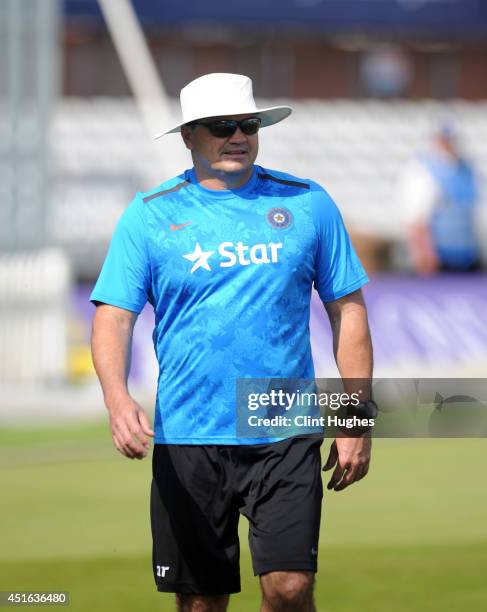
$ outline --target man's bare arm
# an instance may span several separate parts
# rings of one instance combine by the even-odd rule
[[[93,361],[103,392],[105,404],[109,412],[113,441],[117,449],[124,455],[130,458],[137,458],[141,459],[146,456],[149,445],[148,436],[154,436],[146,413],[129,394],[127,380],[130,368],[130,360],[133,329],[137,318],[136,314],[130,311],[106,304],[99,304],[93,320],[92,341],[91,340]]]
[[[345,383],[345,390],[349,393],[360,391],[364,400],[370,399],[373,364],[372,346],[366,309],[361,290],[358,290],[346,296],[332,302],[324,303],[330,322],[333,335],[333,345],[336,362],[341,376]],[[333,442],[324,470],[328,470],[337,465],[328,484],[328,489],[341,490],[364,477],[367,473],[369,468],[371,447],[371,435],[365,434],[360,437],[339,437]]]
[[[434,247],[431,232],[426,223],[417,222],[408,226],[407,238],[409,249],[412,261],[417,272],[422,275],[431,275],[438,271],[440,263]]]
[[[335,357],[340,374],[343,379],[371,379],[373,366],[372,347],[366,309],[361,290],[358,290],[337,300],[324,304],[329,318],[333,334],[333,346]]]

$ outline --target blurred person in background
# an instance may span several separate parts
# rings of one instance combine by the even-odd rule
[[[397,187],[401,213],[407,224],[407,243],[414,268],[420,275],[429,275],[440,271],[463,272],[479,270],[480,264],[480,250],[476,233],[475,220],[476,207],[478,200],[476,175],[469,162],[462,156],[455,127],[451,121],[442,121],[435,130],[429,147],[407,163],[400,175]]]
[[[229,594],[240,591],[238,523],[240,513],[249,519],[249,541],[255,575],[260,575],[263,611],[313,612],[313,585],[317,562],[322,493],[320,448],[323,438],[283,437],[237,437],[235,406],[236,382],[240,377],[314,379],[309,333],[311,286],[316,287],[332,323],[336,361],[342,378],[365,379],[370,394],[372,348],[361,287],[368,279],[353,248],[336,205],[324,189],[312,181],[256,166],[259,128],[276,124],[292,113],[289,107],[256,108],[250,79],[242,75],[209,74],[192,81],[181,92],[183,122],[160,135],[180,132],[195,166],[147,193],[139,193],[120,219],[91,299],[97,306],[93,324],[92,346],[94,363],[101,382],[115,446],[125,457],[142,459],[148,452],[150,436],[155,436],[151,498],[154,577],[158,591],[175,592],[178,609],[219,612],[227,609]],[[127,388],[132,332],[137,316],[149,300],[157,315],[154,342],[160,368],[154,428]],[[364,477],[369,469],[371,434],[362,430],[355,437],[336,437],[324,469],[335,468],[327,488],[339,491]],[[366,395],[354,412],[369,418],[376,408]]]

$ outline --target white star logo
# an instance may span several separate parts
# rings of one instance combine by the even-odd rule
[[[195,250],[191,253],[183,255],[183,257],[194,263],[191,269],[190,273],[192,273],[197,269],[201,267],[207,269],[205,270],[212,271],[208,262],[209,257],[215,253],[215,251],[210,251],[204,252],[199,244],[200,243],[196,243]]]

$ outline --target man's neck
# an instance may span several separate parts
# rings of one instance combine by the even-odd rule
[[[216,171],[210,175],[202,171],[195,164],[194,171],[197,179],[200,184],[207,189],[212,190],[234,190],[243,186],[251,179],[253,172],[253,165],[243,173],[229,173],[221,171]]]

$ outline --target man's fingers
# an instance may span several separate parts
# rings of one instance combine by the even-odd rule
[[[145,457],[145,450],[151,446],[147,436],[150,435],[145,433],[140,421],[140,414],[143,412],[141,408],[139,411],[128,413],[126,417],[126,424],[129,431],[131,433],[137,452],[144,452]],[[133,449],[134,445],[131,445]],[[151,431],[149,426],[149,431]]]
[[[138,414],[134,414],[129,417],[127,425],[129,430],[136,442],[141,444],[147,449],[149,446],[149,441],[140,424],[138,418]]]
[[[131,402],[127,405],[115,406],[110,410],[110,421],[112,432],[113,440],[117,450],[127,457],[141,459],[145,457],[150,446],[150,441],[149,436],[155,435],[150,426],[149,420],[143,409],[135,402]]]
[[[367,474],[369,465],[368,463],[366,464],[360,464],[349,466],[346,473],[338,484],[334,488],[335,491],[340,491],[344,489],[353,483],[357,482],[363,478]]]
[[[115,443],[115,445],[118,451],[124,456],[130,459],[134,459],[135,458],[133,454],[129,449],[125,449],[121,443]]]
[[[346,466],[342,466],[339,464],[337,464],[332,476],[327,486],[328,489],[332,489],[336,487],[336,486],[340,481],[346,469]]]
[[[143,432],[147,435],[152,437],[154,436],[154,432],[150,426],[150,422],[145,411],[139,409],[138,414],[138,419]]]
[[[358,481],[366,475],[369,469],[371,440],[367,435],[359,438],[345,437],[340,437],[335,440],[338,453],[338,463],[332,478],[328,484],[328,489],[333,489],[337,491],[342,490],[354,482]]]
[[[323,468],[323,471],[326,471],[330,469],[335,465],[338,458],[338,452],[336,442],[334,440],[330,448],[328,457],[326,462]]]
[[[362,479],[365,474],[364,473],[364,465],[359,465],[356,470],[354,477],[354,482],[357,482]]]
[[[125,436],[120,436],[118,437],[119,445],[120,449],[123,455],[129,458],[134,459],[136,456],[136,451],[131,447],[130,443]]]
[[[357,474],[357,467],[350,466],[341,480],[334,488],[335,491],[340,491],[344,489],[354,482],[355,482]]]
[[[367,467],[366,465],[362,465],[357,475],[356,480],[357,481],[363,479],[367,472]]]
[[[123,452],[127,457],[134,458],[142,458],[146,456],[146,450],[143,446],[133,435],[128,426],[122,423],[118,423],[116,429],[117,438],[120,446]]]
[[[359,480],[365,477],[367,474],[369,470],[369,463],[365,464],[367,465],[362,466],[361,472],[359,476],[356,480]]]
[[[126,448],[122,440],[115,434],[113,434],[113,441],[116,448],[123,456],[133,459],[135,457],[130,449]]]

